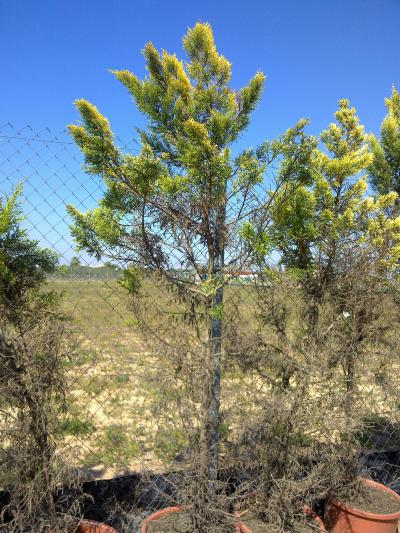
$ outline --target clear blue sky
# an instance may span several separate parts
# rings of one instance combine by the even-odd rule
[[[46,126],[57,132],[76,118],[72,105],[73,99],[84,97],[97,105],[104,114],[110,118],[113,129],[125,138],[141,120],[124,90],[108,72],[108,68],[127,68],[139,75],[144,74],[143,61],[140,51],[146,41],[150,40],[158,47],[181,54],[181,38],[187,28],[199,20],[211,22],[218,48],[233,64],[233,85],[240,87],[258,69],[262,69],[268,77],[264,95],[249,132],[250,144],[275,135],[304,115],[312,120],[312,131],[317,132],[328,123],[339,98],[346,97],[355,105],[367,130],[376,131],[384,113],[383,97],[389,94],[393,83],[400,87],[400,0],[255,0],[251,1],[219,0],[162,0],[0,0],[0,57],[1,73],[0,96],[0,120],[9,120],[19,126],[29,123],[36,129]]]
[[[213,28],[218,49],[233,63],[233,87],[240,88],[260,68],[267,76],[265,92],[248,131],[240,141],[241,145],[256,145],[279,134],[303,116],[312,120],[309,132],[317,134],[330,122],[338,99],[345,97],[351,100],[367,130],[377,132],[385,112],[384,97],[390,94],[392,83],[400,89],[400,0],[255,0],[251,1],[205,0],[0,0],[0,125],[11,121],[17,129],[29,124],[36,132],[48,127],[56,134],[78,119],[72,104],[74,99],[83,97],[94,103],[110,120],[112,128],[126,143],[135,136],[135,126],[142,126],[142,120],[125,89],[107,71],[111,68],[127,68],[140,76],[144,76],[144,63],[140,51],[149,39],[158,47],[182,55],[181,39],[187,28],[198,21],[209,21]],[[15,141],[7,142],[4,137],[0,149],[0,190],[26,177],[24,210],[27,216],[26,225],[32,235],[46,246],[55,247],[67,261],[73,253],[64,204],[69,201],[84,210],[95,206],[99,188],[80,169],[81,158],[76,151],[76,162],[57,145],[41,145],[29,142],[19,150]],[[68,167],[62,166],[67,156]]]

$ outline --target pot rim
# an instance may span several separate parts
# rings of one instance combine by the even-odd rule
[[[147,533],[147,528],[149,523],[159,519],[166,515],[171,514],[182,512],[184,510],[184,506],[170,506],[157,511],[153,513],[144,519],[141,524],[140,533]],[[327,533],[323,522],[319,516],[308,506],[304,504],[304,512],[310,516],[317,523],[319,527],[320,533]],[[239,519],[235,526],[237,533],[254,533]]]
[[[400,517],[400,495],[388,487],[378,482],[371,480],[372,479],[361,478],[361,482],[366,485],[390,494],[393,498],[397,500],[399,504],[399,510],[393,513],[388,514],[374,513],[367,511],[362,510],[358,508],[349,506],[342,502],[333,498],[329,498],[329,502],[333,505],[340,509],[358,517],[376,521],[387,522],[397,521]]]
[[[163,517],[166,515],[171,514],[182,512],[186,508],[183,506],[170,506],[157,511],[151,514],[145,519],[141,522],[140,533],[147,533],[148,524]],[[238,521],[234,526],[236,533],[252,533],[252,531],[245,526],[242,522]]]

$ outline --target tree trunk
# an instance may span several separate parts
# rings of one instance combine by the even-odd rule
[[[206,417],[206,422],[207,468],[208,479],[212,482],[217,480],[218,466],[218,449],[220,418],[220,393],[221,363],[220,365],[222,342],[222,317],[218,317],[212,316],[210,323],[210,363],[209,386]],[[211,312],[220,313],[223,300],[223,288],[221,287],[216,292],[211,305]]]
[[[223,279],[225,236],[225,225],[226,211],[225,198],[223,204],[218,210],[216,220],[216,227],[214,245],[214,253],[209,260],[209,271],[217,284],[217,288],[212,298],[209,312],[210,316],[209,327],[209,357],[207,387],[205,402],[204,439],[206,467],[210,495],[211,499],[215,494],[218,475],[219,439],[220,423],[220,393],[221,371],[222,334],[223,308]]]

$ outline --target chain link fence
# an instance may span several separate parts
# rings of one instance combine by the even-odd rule
[[[75,447],[80,452],[76,457],[77,465],[90,469],[96,477],[112,477],[124,469],[135,470],[144,465],[159,466],[161,462],[138,446],[137,433],[145,435],[148,429],[145,423],[144,407],[145,395],[140,392],[140,360],[143,350],[130,316],[126,294],[117,284],[121,266],[98,263],[87,256],[76,254],[69,230],[69,222],[64,205],[72,203],[83,211],[94,207],[101,194],[101,189],[96,181],[82,171],[80,155],[66,133],[54,135],[47,129],[36,132],[30,127],[18,129],[8,123],[0,128],[1,176],[0,184],[2,192],[9,192],[19,184],[23,185],[22,201],[23,217],[22,225],[32,239],[38,240],[41,246],[55,250],[59,256],[59,269],[48,281],[50,287],[62,292],[64,307],[70,318],[69,331],[71,362],[68,372],[70,383],[69,411],[60,428],[60,443]],[[130,421],[139,419],[133,411],[142,412],[143,426],[131,426]],[[131,146],[123,145],[124,150],[132,150]]]
[[[86,255],[77,253],[69,230],[70,221],[64,206],[71,203],[81,211],[95,208],[103,192],[99,182],[82,170],[82,156],[65,132],[56,135],[47,129],[36,131],[28,126],[19,129],[9,123],[0,126],[0,192],[8,193],[19,184],[23,184],[22,205],[24,219],[22,223],[30,238],[39,241],[40,245],[56,251],[59,256],[59,268],[48,280],[49,286],[63,293],[63,306],[70,319],[68,329],[68,349],[70,356],[66,364],[69,383],[68,410],[60,424],[58,446],[74,450],[74,465],[84,471],[88,478],[103,479],[142,470],[158,472],[146,485],[141,485],[142,495],[138,494],[139,481],[126,478],[122,485],[131,494],[133,489],[144,507],[161,506],[160,493],[167,492],[168,478],[163,475],[174,464],[178,466],[185,440],[182,431],[175,427],[163,409],[158,387],[160,364],[153,355],[148,353],[131,311],[131,303],[125,291],[118,283],[124,264],[97,262]],[[384,398],[375,403],[369,415],[369,424],[363,436],[363,465],[378,478],[399,489],[400,437],[398,414],[393,408],[393,401],[387,409]],[[229,301],[233,306],[246,304],[249,315],[257,297],[252,287],[254,274],[244,269],[231,277]],[[241,396],[232,396],[233,387],[229,390],[231,408],[243,414],[248,385],[245,381]],[[370,403],[372,386],[364,385],[366,412]],[[120,139],[117,143],[126,151],[136,153],[135,143],[124,144]],[[113,486],[105,492],[118,490]],[[155,299],[162,296],[154,294]]]

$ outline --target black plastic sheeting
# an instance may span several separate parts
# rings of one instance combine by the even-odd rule
[[[372,452],[362,455],[360,461],[360,474],[373,479],[389,487],[400,495],[400,450],[395,451],[388,451]]]

